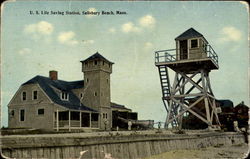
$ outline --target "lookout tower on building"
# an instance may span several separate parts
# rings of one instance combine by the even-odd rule
[[[209,76],[209,71],[219,69],[218,62],[218,57],[216,53],[202,34],[198,32],[195,29],[191,28],[175,38],[176,44],[176,49],[165,50],[157,51],[155,53],[155,64],[158,68],[159,72],[162,91],[162,99],[167,112],[165,127],[168,128],[170,123],[174,127],[181,128],[183,116],[191,114],[201,120],[207,124],[209,128],[219,128],[220,124],[217,113],[221,110],[217,107],[216,108],[215,98],[213,93],[211,87]],[[173,82],[170,81],[168,70],[169,68],[176,73]]]

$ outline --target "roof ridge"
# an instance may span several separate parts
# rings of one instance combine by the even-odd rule
[[[104,60],[105,61],[110,62],[108,63],[114,64],[114,63],[108,60],[102,55],[97,51],[96,53],[90,56],[84,60],[83,60],[79,62],[84,62],[90,60],[99,58]]]
[[[204,39],[204,36],[192,27],[182,33],[178,36],[174,39],[176,40],[183,40],[195,37],[203,37]]]

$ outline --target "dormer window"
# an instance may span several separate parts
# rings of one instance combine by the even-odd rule
[[[198,39],[195,39],[191,40],[191,48],[197,48],[198,46]]]
[[[22,100],[25,101],[26,99],[26,92],[22,92]]]
[[[69,99],[69,94],[66,92],[61,92],[61,100],[63,100],[68,101]]]

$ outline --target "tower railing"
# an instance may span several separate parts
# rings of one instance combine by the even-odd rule
[[[176,57],[177,51],[180,49],[167,49],[169,50],[164,50],[156,51],[155,54],[155,64],[163,62],[173,62],[182,60],[183,59],[179,59]],[[206,45],[204,48],[203,46],[201,51],[203,51],[206,55],[205,59],[206,58],[209,58],[213,60],[216,64],[217,66],[218,64],[218,56],[214,50],[211,46],[212,45]],[[196,58],[199,59],[203,59],[201,58]]]

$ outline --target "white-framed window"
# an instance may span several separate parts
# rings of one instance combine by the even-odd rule
[[[36,90],[35,89],[32,93],[32,98],[33,100],[37,100],[38,98],[38,91]]]
[[[19,121],[25,121],[25,109],[20,109],[19,114]]]
[[[197,48],[198,46],[198,39],[191,39],[191,48]]]
[[[28,100],[27,99],[27,95],[26,91],[23,91],[21,97],[22,101]]]
[[[37,111],[37,115],[44,115],[44,108],[39,108]]]
[[[69,94],[66,92],[61,92],[61,100],[63,100],[68,101],[69,99]]]
[[[103,113],[103,119],[107,119],[107,113]]]
[[[84,98],[83,97],[83,93],[80,93],[79,96],[80,99]]]
[[[11,109],[9,113],[9,115],[11,118],[14,117],[15,113],[14,109]]]

